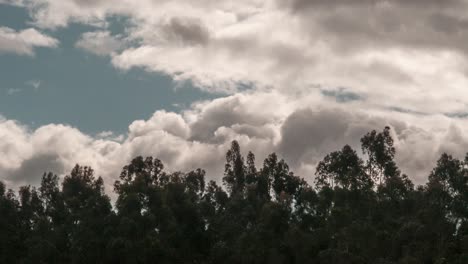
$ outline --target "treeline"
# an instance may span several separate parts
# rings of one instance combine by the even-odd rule
[[[364,160],[349,145],[329,154],[318,164],[313,186],[292,173],[285,161],[272,154],[266,158],[261,168],[256,168],[254,155],[250,152],[244,159],[235,140],[227,153],[223,187],[212,181],[206,182],[204,170],[199,169],[188,172],[167,173],[159,159],[137,157],[124,167],[113,188],[118,197],[114,207],[104,191],[103,180],[95,177],[92,168],[77,166],[59,184],[59,178],[51,173],[44,174],[40,187],[23,186],[17,194],[0,183],[0,263],[367,263],[371,264],[410,263],[468,263],[468,158],[461,161],[444,153],[430,174],[427,184],[415,187],[408,177],[400,172],[394,161],[395,150],[389,127],[380,132],[372,131],[361,139]]]

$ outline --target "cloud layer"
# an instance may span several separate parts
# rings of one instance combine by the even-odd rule
[[[234,93],[241,87],[271,88],[289,91],[319,85],[326,88],[344,87],[366,99],[372,106],[396,108],[432,114],[466,112],[467,94],[464,90],[468,84],[467,71],[467,51],[468,4],[461,0],[436,1],[368,0],[364,1],[278,0],[256,1],[249,0],[231,1],[146,0],[138,1],[123,0],[117,1],[104,0],[94,1],[25,0],[19,2],[29,10],[35,25],[44,28],[66,27],[69,23],[74,22],[96,26],[96,31],[86,32],[75,45],[99,55],[109,55],[115,67],[126,70],[137,67],[170,75],[176,80],[193,82],[197,87],[210,91]],[[112,22],[111,17],[126,17],[125,31],[113,36],[108,29]]]

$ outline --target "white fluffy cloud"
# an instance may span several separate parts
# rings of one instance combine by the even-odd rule
[[[64,175],[77,163],[91,166],[105,179],[107,191],[112,190],[112,184],[118,177],[121,168],[137,155],[153,156],[161,159],[169,170],[188,170],[200,167],[206,169],[209,179],[220,180],[223,174],[224,155],[232,140],[238,140],[245,154],[250,149],[257,155],[257,164],[261,165],[263,159],[271,152],[276,152],[286,160],[294,171],[308,180],[313,181],[315,164],[328,153],[349,144],[359,151],[359,139],[372,129],[382,130],[385,125],[391,125],[397,149],[396,159],[402,170],[418,183],[424,183],[432,167],[442,152],[448,152],[462,158],[468,146],[468,138],[461,132],[468,128],[468,122],[456,122],[443,115],[430,115],[417,118],[410,114],[390,115],[386,112],[363,112],[351,104],[346,107],[327,99],[318,102],[314,96],[287,97],[277,92],[254,92],[234,95],[210,101],[197,103],[180,114],[158,110],[149,120],[138,120],[129,125],[128,136],[116,139],[109,131],[96,136],[87,135],[74,128],[64,125],[48,125],[32,130],[12,120],[0,119],[0,176],[11,186],[26,184],[38,184],[42,171],[52,171]],[[283,102],[274,109],[268,102],[272,101]],[[303,107],[306,101],[309,107]]]
[[[53,38],[42,33],[33,28],[17,31],[7,27],[0,27],[0,53],[15,53],[21,55],[34,55],[34,47],[48,47],[50,48],[57,47],[59,43],[58,39]]]

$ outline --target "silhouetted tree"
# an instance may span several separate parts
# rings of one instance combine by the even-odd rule
[[[336,185],[348,190],[353,190],[370,189],[373,185],[373,181],[366,172],[362,161],[354,150],[348,145],[347,145],[340,151],[333,152],[325,156],[324,160],[319,163],[316,170],[316,185],[318,188],[329,187],[333,188]]]
[[[226,154],[225,174],[223,180],[225,184],[231,195],[237,194],[241,194],[244,190],[245,184],[245,175],[246,169],[243,158],[240,152],[240,147],[237,141],[233,141],[230,148]]]
[[[382,184],[384,178],[391,177],[397,173],[395,164],[393,160],[395,153],[395,149],[393,145],[393,140],[390,134],[390,127],[386,126],[382,132],[378,133],[374,130],[366,134],[361,140],[362,147],[362,151],[368,156],[366,167],[369,174],[373,179],[378,180],[379,184]]]
[[[407,175],[401,173],[394,160],[396,152],[389,126],[381,132],[372,131],[361,138],[363,157],[348,145],[327,155],[317,164],[314,187],[293,173],[286,162],[274,153],[267,156],[261,168],[255,167],[255,155],[249,151],[244,162],[238,142],[233,141],[227,153],[223,181],[225,189],[212,180],[207,182],[204,169],[196,169],[186,172],[166,172],[160,159],[137,157],[122,169],[119,179],[113,184],[116,197],[114,208],[105,192],[103,179],[95,176],[92,168],[77,165],[60,182],[59,176],[44,172],[40,187],[20,186],[17,194],[0,182],[0,263],[370,263],[432,263],[437,264],[448,263],[463,264],[468,262],[468,155],[463,161],[443,153],[430,175],[427,184],[415,187]]]

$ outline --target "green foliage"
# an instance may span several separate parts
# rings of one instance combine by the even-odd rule
[[[401,173],[394,160],[395,154],[390,128],[386,127],[382,132],[371,131],[362,138],[362,156],[348,145],[327,155],[317,164],[314,186],[291,172],[286,162],[273,153],[264,160],[262,167],[257,169],[254,154],[249,151],[245,161],[239,145],[235,140],[226,155],[225,173],[223,177],[224,189],[214,181],[205,181],[205,170],[199,169],[187,172],[166,172],[160,159],[136,157],[123,170],[114,185],[116,200],[114,208],[104,190],[104,181],[89,167],[75,166],[60,184],[59,177],[51,173],[45,173],[38,188],[27,186],[20,187],[17,195],[0,181],[0,263],[393,263],[468,263],[468,156],[462,161],[444,153],[430,174],[427,185],[415,187],[407,175]]]

